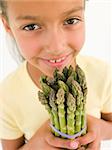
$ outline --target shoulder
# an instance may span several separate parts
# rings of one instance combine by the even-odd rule
[[[105,93],[108,94],[106,93],[111,93],[110,91],[112,84],[112,69],[111,65],[104,61],[100,59],[90,56],[80,56],[78,59],[79,64],[82,68],[85,73],[87,81],[87,82],[89,89],[93,89],[97,92],[99,92],[99,95],[103,96]],[[103,95],[102,94],[103,92]]]
[[[93,56],[88,56],[80,55],[78,56],[78,60],[80,63],[84,63],[85,66],[92,66],[96,68],[99,67],[106,68],[104,67],[109,66],[109,64],[105,61],[103,59],[97,58]]]
[[[81,65],[85,72],[89,73],[90,74],[95,75],[95,74],[99,76],[99,75],[107,77],[105,76],[110,75],[112,70],[111,71],[112,67],[112,66],[103,60],[92,56],[85,56],[81,55],[78,57],[78,61],[80,65]]]
[[[19,80],[25,67],[25,63],[22,63],[16,70],[12,72],[3,79],[0,83],[0,90],[3,86],[3,88],[9,86],[10,84],[10,88],[12,84],[13,85],[12,83],[17,82],[19,77]]]

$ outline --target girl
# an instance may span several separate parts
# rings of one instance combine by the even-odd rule
[[[96,59],[78,55],[84,43],[85,28],[84,25],[84,14],[85,0],[40,0],[31,0],[33,1],[25,0],[16,1],[8,0],[6,1],[0,0],[1,12],[1,19],[8,34],[13,37],[18,47],[18,49],[24,61],[17,70],[9,75],[0,85],[0,137],[2,142],[3,150],[43,150],[76,149],[83,145],[88,145],[88,150],[99,150],[101,140],[112,139],[112,100],[110,91],[111,87],[110,78],[110,73],[108,67],[102,62]],[[57,68],[61,71],[64,67],[72,65],[75,68],[77,62],[84,71],[86,75],[88,87],[87,110],[88,133],[85,135],[76,139],[72,140],[61,139],[53,136],[50,130],[47,112],[45,110],[38,100],[37,93],[40,88],[39,79],[41,75],[45,74],[51,77],[55,68]]]

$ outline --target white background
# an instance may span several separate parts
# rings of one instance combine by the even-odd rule
[[[112,9],[112,5],[111,0],[89,0],[89,2],[87,2],[86,11],[86,41],[81,53],[83,54],[90,55],[100,58],[109,63],[112,63],[111,58],[112,58],[111,39],[111,25],[112,27],[111,21],[111,17],[112,17],[111,13],[112,13],[110,9]],[[9,73],[17,67],[17,66],[16,62],[12,59],[8,51],[11,48],[7,42],[6,44],[5,33],[1,24],[0,26],[0,80],[7,76],[8,72]],[[112,141],[103,142],[101,150],[112,150]]]

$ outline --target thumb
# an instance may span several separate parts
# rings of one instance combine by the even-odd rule
[[[87,150],[100,150],[100,144],[101,144],[99,140],[96,139],[96,140],[89,144]]]
[[[47,143],[52,146],[58,148],[72,149],[77,149],[79,144],[78,142],[74,142],[74,140],[70,140],[57,137],[56,137],[51,133],[50,132],[48,136],[45,137],[47,138],[45,138]]]
[[[78,139],[73,140],[79,142],[79,145],[86,145],[92,142],[96,139],[96,134],[95,136],[94,132],[90,131],[92,132],[88,132],[86,135],[76,138]]]

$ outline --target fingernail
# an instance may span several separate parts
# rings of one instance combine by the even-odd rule
[[[77,142],[71,142],[70,144],[70,148],[71,147],[75,149],[78,148],[79,143]]]

